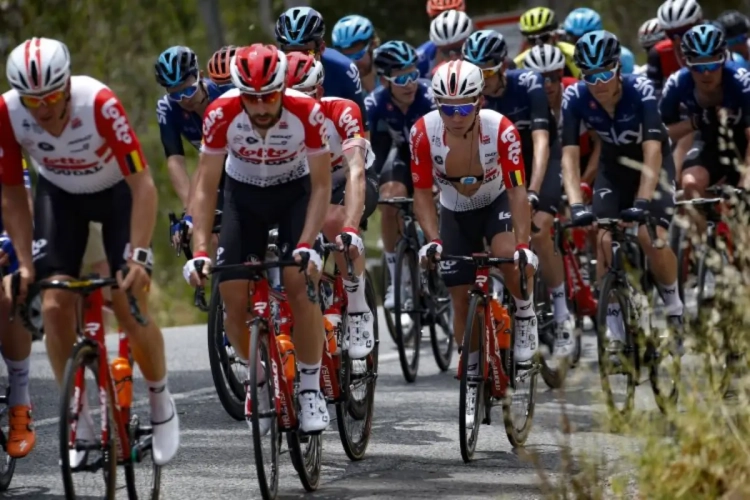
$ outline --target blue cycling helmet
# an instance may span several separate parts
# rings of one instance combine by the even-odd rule
[[[155,73],[157,81],[160,85],[166,88],[177,86],[185,81],[188,77],[193,76],[197,77],[199,72],[197,57],[195,53],[189,48],[184,46],[174,46],[165,50],[159,55],[155,64]]]
[[[462,46],[462,51],[463,59],[476,65],[491,63],[500,63],[504,61],[507,56],[508,50],[506,42],[501,34],[493,30],[480,30],[472,33]]]
[[[567,16],[563,24],[563,28],[565,32],[576,37],[580,37],[587,33],[603,29],[602,19],[598,13],[592,9],[583,7],[575,9]]]
[[[362,42],[367,43],[374,37],[374,27],[370,20],[362,16],[356,15],[350,15],[342,18],[334,25],[331,34],[333,47],[347,49],[358,43]]]
[[[606,68],[619,61],[621,48],[619,41],[615,35],[605,30],[597,30],[584,35],[575,43],[574,62],[579,69],[583,71],[597,70]]]
[[[275,35],[278,42],[283,45],[304,45],[310,42],[322,42],[325,34],[325,25],[322,15],[317,11],[309,7],[294,7],[286,11],[278,18],[275,28]]]
[[[389,41],[378,47],[374,52],[373,62],[378,75],[388,76],[394,71],[402,70],[417,64],[418,60],[418,56],[415,49],[407,43],[402,41]]]
[[[620,68],[622,74],[632,74],[635,68],[635,59],[633,53],[627,48],[621,45],[620,56]]]
[[[726,54],[726,41],[722,30],[715,25],[706,23],[699,25],[693,27],[684,34],[681,40],[681,48],[685,57],[690,58],[713,57]]]

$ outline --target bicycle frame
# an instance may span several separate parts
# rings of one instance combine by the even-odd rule
[[[331,402],[339,402],[341,395],[341,389],[337,374],[341,367],[340,345],[341,341],[341,333],[339,330],[336,334],[339,347],[339,353],[331,353],[327,339],[324,343],[322,362],[320,371],[321,385],[327,399]],[[343,285],[343,280],[341,274],[331,275],[325,272],[320,280],[327,282],[332,285],[333,291],[333,301],[323,314],[337,314],[341,316],[347,305],[347,297]]]
[[[562,232],[570,227],[569,223],[561,223],[556,221],[554,229],[555,233],[555,249],[562,254],[565,274],[566,287],[569,300],[574,301],[576,305],[577,313],[582,316],[595,316],[597,309],[597,302],[593,295],[590,285],[586,285],[583,280],[581,275],[579,262],[573,250],[574,246],[580,250],[578,244],[575,240],[575,227],[571,236],[574,240],[563,236]]]

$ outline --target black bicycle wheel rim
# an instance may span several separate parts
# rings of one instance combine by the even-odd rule
[[[411,292],[412,306],[410,316],[412,324],[409,332],[405,331],[402,321],[403,307],[401,294],[403,290],[401,286],[394,285],[394,319],[400,363],[403,374],[407,382],[412,383],[416,380],[419,363],[421,336],[421,314],[416,312],[420,305],[420,284],[418,272],[418,262],[416,252],[408,244],[406,240],[402,240],[399,244],[397,254],[394,283],[402,284],[403,263],[408,259],[408,267],[411,277]],[[410,360],[407,351],[408,346],[414,350]]]
[[[380,304],[383,305],[383,311],[389,333],[394,343],[398,343],[393,316],[391,311],[386,310],[384,306],[386,293],[391,280],[386,257],[384,253],[381,258],[381,264],[380,283],[381,287],[380,292]]]
[[[480,306],[484,306],[484,298],[473,294],[470,301],[461,352],[461,361],[462,371],[460,379],[459,406],[459,442],[462,459],[466,464],[472,460],[475,452],[479,434],[479,430],[484,413],[484,381],[477,381],[474,421],[470,434],[468,432],[466,418],[466,401],[470,381],[468,373],[470,355],[475,321],[479,322],[478,332],[485,332],[484,316]],[[479,352],[478,373],[483,375],[483,340],[480,335],[479,344]]]
[[[428,308],[430,312],[430,337],[434,358],[439,369],[444,372],[449,369],[452,359],[455,341],[453,331],[452,319],[447,312],[451,307],[451,300],[449,292],[442,282],[439,274],[436,270],[431,272],[430,278],[435,284],[433,293],[437,291],[437,296],[433,297],[432,293],[425,295],[424,300],[429,304]],[[438,330],[439,327],[443,330],[442,335]]]

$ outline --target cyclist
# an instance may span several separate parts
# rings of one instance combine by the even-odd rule
[[[279,225],[278,244],[288,258],[301,259],[304,254],[309,258],[308,269],[311,278],[317,281],[317,274],[322,268],[321,256],[316,244],[317,236],[324,223],[331,195],[331,160],[327,143],[325,119],[320,106],[315,100],[298,92],[285,89],[287,57],[273,45],[256,44],[238,49],[229,67],[235,88],[210,104],[204,116],[204,139],[199,162],[200,171],[194,193],[194,258],[186,263],[183,269],[184,278],[194,286],[203,281],[197,275],[195,264],[212,265],[207,253],[211,231],[216,190],[226,163],[225,202],[216,264],[236,264],[265,256],[270,225]],[[320,432],[327,427],[329,420],[325,399],[320,389],[320,370],[324,339],[322,314],[319,307],[308,299],[305,278],[297,269],[285,268],[283,281],[295,320],[294,339],[300,375],[300,426],[304,433]],[[245,271],[225,271],[217,276],[226,316],[224,322],[227,335],[239,356],[246,361],[249,354],[249,338],[246,325],[249,277]],[[261,400],[253,403],[262,411],[268,411],[268,384],[262,383]],[[271,428],[271,417],[262,419],[263,434]],[[258,363],[259,376],[263,376],[262,366]]]
[[[620,44],[616,36],[606,31],[595,31],[584,36],[577,42],[575,51],[576,63],[583,72],[583,81],[566,88],[563,100],[563,179],[571,210],[571,219],[575,226],[591,226],[597,218],[621,218],[626,221],[644,222],[647,214],[658,220],[657,237],[667,242],[667,232],[672,218],[675,172],[668,136],[659,113],[656,92],[652,82],[643,76],[621,75],[619,71]],[[683,306],[677,291],[677,269],[676,256],[668,245],[659,248],[651,242],[645,227],[640,227],[638,236],[664,300],[669,325],[677,331],[681,331]],[[594,186],[593,213],[583,205],[579,176],[580,126],[582,122],[602,140],[601,163]],[[607,318],[607,335],[610,354],[622,349],[625,333],[618,318],[621,314],[619,303],[609,303]],[[602,278],[606,262],[610,262],[611,240],[607,232],[600,232],[597,262],[598,276]],[[623,158],[643,165],[642,173],[623,162]]]
[[[196,149],[200,147],[202,135],[202,117],[207,107],[212,101],[231,88],[231,86],[219,86],[210,79],[202,78],[196,55],[189,47],[175,46],[167,49],[159,55],[155,64],[156,81],[168,92],[157,101],[156,110],[162,144],[167,161],[167,167],[172,184],[183,206],[185,214],[182,220],[171,228],[173,244],[177,245],[184,225],[191,229],[192,219],[188,212],[191,184],[187,171],[183,137]],[[220,201],[224,195],[220,186],[219,191]]]
[[[580,73],[573,60],[574,46],[567,42],[559,41],[558,26],[554,13],[551,9],[544,7],[536,7],[525,12],[521,17],[519,23],[519,28],[525,39],[525,44],[526,48],[513,60],[518,68],[523,68],[523,62],[527,52],[533,45],[550,44],[556,46],[562,51],[566,59],[565,72],[565,76],[580,77]]]
[[[375,67],[383,85],[367,98],[367,118],[373,130],[379,121],[386,126],[387,132],[378,132],[373,137],[373,144],[375,148],[375,171],[379,173],[379,198],[387,198],[407,196],[413,192],[412,178],[409,165],[409,155],[408,134],[410,129],[417,120],[435,108],[433,96],[429,81],[419,80],[419,72],[416,68],[418,57],[413,47],[402,41],[389,41],[379,47],[375,53]],[[395,277],[396,256],[395,250],[398,239],[400,223],[397,208],[389,205],[381,205],[381,234],[387,267],[391,277]],[[387,309],[394,309],[394,291],[392,283],[387,289],[383,305]],[[387,161],[391,147],[396,149],[393,161]],[[390,135],[390,141],[384,141],[379,138],[383,135]],[[402,273],[405,280],[409,273]]]
[[[430,78],[436,68],[443,62],[460,58],[462,44],[474,30],[473,23],[469,16],[461,10],[445,10],[439,14],[430,22],[430,45],[424,44],[417,52],[419,58],[418,69],[422,78]]]
[[[320,13],[309,7],[295,7],[287,10],[278,18],[275,28],[275,36],[280,48],[285,52],[300,51],[308,51],[321,61],[327,76],[324,85],[325,96],[339,97],[352,100],[358,105],[363,116],[366,112],[359,71],[356,64],[335,49],[327,48],[324,41],[325,29],[324,19]],[[365,133],[369,138],[369,130]]]
[[[554,307],[556,338],[555,354],[565,356],[571,352],[573,345],[574,321],[567,307],[562,256],[556,254],[550,232],[556,214],[560,205],[562,190],[560,175],[560,161],[561,151],[557,135],[557,123],[552,119],[542,77],[536,72],[527,69],[503,70],[503,62],[507,55],[507,45],[502,35],[492,30],[481,30],[472,34],[466,42],[462,51],[464,60],[478,66],[482,71],[484,81],[480,106],[500,113],[512,122],[521,138],[521,154],[525,168],[526,184],[528,197],[534,211],[533,221],[540,230],[532,238],[532,246],[539,255],[542,266],[542,275],[550,291]]]
[[[432,71],[438,62],[438,52],[437,47],[432,40],[428,40],[416,49],[419,57],[418,69],[423,77],[429,77]],[[438,16],[444,12],[451,10],[466,12],[466,6],[464,0],[428,0],[426,7],[427,13],[430,18],[431,22]]]
[[[583,7],[577,8],[570,12],[563,22],[563,30],[565,34],[564,40],[574,45],[580,37],[589,32],[603,29],[602,19],[598,12],[590,8]]]
[[[373,170],[369,168],[375,159],[369,142],[364,136],[363,118],[359,113],[359,109],[353,101],[332,97],[323,97],[322,85],[325,77],[322,64],[305,53],[293,52],[288,54],[286,86],[317,99],[326,118],[332,167],[332,194],[323,234],[330,241],[336,241],[341,244],[341,235],[348,234],[352,241],[350,252],[357,281],[342,280],[347,296],[347,332],[345,344],[352,359],[361,359],[367,356],[373,348],[373,330],[374,316],[367,304],[365,296],[365,247],[358,228],[363,226],[377,207],[378,195],[378,182]],[[335,254],[337,266],[343,273],[347,265],[341,254]]]
[[[333,47],[345,55],[355,63],[359,72],[365,97],[381,85],[374,70],[373,59],[373,52],[380,44],[371,21],[363,16],[355,15],[342,17],[334,26],[331,34]]]
[[[235,55],[237,47],[232,45],[222,47],[213,54],[209,61],[207,66],[208,76],[216,85],[223,86],[231,85],[231,78],[229,68],[231,58]]]
[[[439,107],[417,121],[410,131],[411,166],[415,187],[415,212],[428,242],[419,250],[421,261],[427,260],[427,249],[434,248],[438,254],[468,255],[485,250],[485,238],[494,256],[519,258],[524,252],[529,264],[526,274],[531,278],[537,265],[536,255],[528,249],[531,220],[527,197],[523,156],[521,152],[521,136],[510,120],[496,111],[481,108],[483,84],[482,70],[468,61],[451,61],[439,68],[432,81],[432,88]],[[517,363],[529,362],[538,348],[537,327],[532,296],[521,298],[519,276],[512,265],[502,266],[505,285],[515,299],[515,333],[514,358]],[[457,342],[461,345],[469,306],[469,291],[475,280],[474,267],[460,262],[440,266],[443,279],[451,294],[454,311],[454,330]],[[440,220],[439,225],[432,192],[433,179],[440,185]],[[476,374],[479,350],[470,353],[468,370]]]
[[[658,18],[653,18],[644,22],[638,30],[638,40],[640,45],[647,54],[654,45],[666,38],[666,34],[660,26]],[[647,69],[647,65],[639,65],[634,70],[634,74],[646,74]]]
[[[465,12],[466,10],[465,0],[427,0],[426,5],[426,10],[429,17],[432,20],[444,11],[451,10],[455,10]]]
[[[694,26],[701,23],[703,19],[702,7],[694,0],[667,0],[658,8],[657,17],[659,24],[665,33],[667,39],[657,42],[648,52],[647,75],[654,84],[656,90],[660,91],[667,78],[683,66],[682,55],[679,48],[681,36]]]
[[[732,54],[733,58],[736,62],[742,64],[747,70],[750,60],[750,48],[748,45],[748,34],[750,31],[750,19],[743,14],[735,10],[728,10],[719,15],[716,22],[723,31],[727,47]]]
[[[110,269],[119,270],[127,265],[128,275],[112,293],[112,305],[120,327],[129,335],[133,353],[148,386],[153,432],[153,461],[161,466],[174,457],[179,445],[179,423],[175,405],[167,387],[167,373],[163,339],[160,329],[151,318],[143,327],[132,317],[125,291],[131,290],[146,314],[147,287],[153,260],[150,244],[156,219],[157,191],[148,169],[137,137],[131,128],[122,105],[113,92],[100,82],[87,76],[71,76],[69,51],[60,41],[44,38],[31,38],[15,48],[9,56],[6,71],[11,89],[0,98],[0,128],[7,131],[0,136],[2,178],[6,228],[14,244],[19,263],[22,300],[30,283],[37,279],[68,279],[79,275],[91,220],[102,223]],[[76,337],[77,294],[60,290],[46,290],[41,299],[48,355],[55,378],[60,383]],[[23,184],[22,149],[26,150],[39,175],[35,196],[33,224]],[[87,441],[98,439],[85,398],[77,427],[77,439]],[[70,450],[71,466],[78,467],[86,458],[86,452]]]

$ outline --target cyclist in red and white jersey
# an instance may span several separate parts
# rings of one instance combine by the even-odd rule
[[[0,97],[0,166],[3,173],[4,220],[18,257],[22,297],[34,279],[69,279],[79,276],[91,221],[103,225],[104,243],[111,270],[118,270],[127,265],[128,272],[117,290],[112,290],[112,305],[119,324],[130,337],[133,353],[148,386],[153,432],[153,459],[156,464],[165,464],[172,459],[179,447],[179,424],[174,402],[167,388],[167,373],[163,338],[157,323],[150,319],[145,326],[139,325],[131,314],[125,290],[131,291],[146,313],[147,293],[153,259],[150,245],[156,220],[157,192],[135,133],[117,96],[101,82],[87,76],[71,76],[69,49],[59,41],[34,37],[14,49],[9,56],[6,71],[12,89]],[[77,295],[67,291],[49,290],[43,293],[42,305],[47,351],[55,378],[60,383],[76,337]],[[26,151],[39,174],[35,195],[33,225],[23,181],[22,150]],[[96,440],[97,433],[85,399],[77,429],[77,440]],[[70,450],[71,467],[82,466],[89,453]]]
[[[196,263],[212,264],[207,254],[221,173],[226,168],[225,195],[217,265],[241,264],[249,259],[262,259],[266,252],[269,228],[278,223],[278,245],[287,254],[281,258],[301,259],[304,253],[309,257],[308,271],[314,280],[323,267],[317,237],[325,221],[331,195],[331,165],[325,121],[321,106],[315,99],[293,90],[285,89],[287,57],[274,46],[255,44],[238,49],[230,64],[231,80],[236,87],[211,103],[204,114],[202,147],[199,162],[199,171],[190,210],[194,218],[194,258],[186,263],[182,274],[194,286],[201,282],[195,268]],[[285,268],[283,281],[295,321],[294,339],[300,376],[300,424],[303,432],[311,433],[323,431],[330,421],[324,396],[320,390],[320,370],[324,338],[322,313],[318,305],[308,300],[305,277],[296,269]],[[224,322],[227,334],[238,355],[247,361],[250,348],[246,325],[249,277],[245,271],[219,272],[218,282],[226,316]],[[269,411],[267,394],[255,403],[261,411]],[[267,433],[271,424],[271,417],[261,420],[262,433]],[[261,394],[268,390],[269,384],[263,383],[259,389]],[[258,366],[260,381],[264,375],[260,362]]]
[[[328,134],[332,168],[332,195],[323,233],[328,240],[342,244],[341,236],[348,234],[351,238],[350,252],[357,281],[343,280],[348,300],[345,344],[352,359],[361,359],[367,356],[374,346],[374,312],[368,307],[365,296],[365,246],[358,229],[366,224],[367,218],[376,210],[378,199],[378,180],[374,172],[368,169],[374,162],[374,154],[366,137],[363,118],[357,104],[351,100],[335,97],[323,97],[324,67],[310,55],[300,52],[287,53],[288,67],[286,81],[288,87],[317,99],[323,111]],[[334,254],[339,269],[346,269],[346,264],[342,254]]]
[[[529,249],[531,216],[525,183],[525,172],[519,132],[507,117],[492,110],[481,109],[484,82],[481,68],[465,61],[453,61],[442,67],[432,79],[432,89],[439,108],[419,119],[411,129],[410,141],[415,213],[429,242],[420,249],[420,256],[424,261],[429,248],[434,247],[438,253],[465,255],[485,251],[485,238],[494,256],[518,258],[524,252],[529,263],[527,274],[531,277],[537,265],[537,256]],[[515,360],[522,363],[530,361],[538,348],[537,327],[532,295],[525,300],[521,298],[519,274],[512,264],[502,268],[505,284],[515,300]],[[469,303],[469,291],[475,280],[474,268],[470,263],[441,262],[441,274],[450,291],[454,310],[454,330],[457,342],[461,345]],[[433,179],[440,185],[440,220],[439,225],[432,192]],[[477,370],[479,351],[470,353],[468,371]]]

